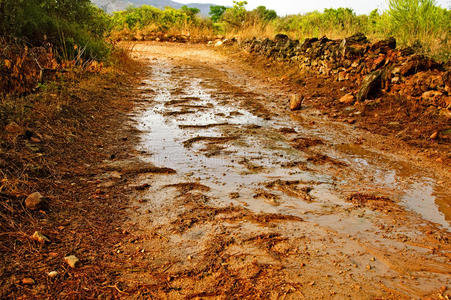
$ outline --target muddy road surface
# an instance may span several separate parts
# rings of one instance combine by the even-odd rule
[[[110,171],[137,173],[135,180],[129,184],[134,190],[128,221],[123,225],[129,237],[113,249],[125,260],[118,289],[125,298],[188,299],[390,299],[446,298],[451,284],[450,210],[449,173],[444,167],[411,155],[402,142],[360,130],[352,125],[333,122],[306,103],[301,111],[289,112],[287,88],[207,47],[173,44],[139,43],[134,46],[134,55],[147,64],[147,70],[137,94],[137,105],[130,117],[130,125],[135,127],[140,140],[131,158],[109,162]]]

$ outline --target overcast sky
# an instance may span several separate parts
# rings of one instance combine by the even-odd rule
[[[343,7],[352,8],[359,14],[364,13],[366,14],[377,8],[383,11],[387,6],[387,0],[308,0],[247,0],[248,4],[246,9],[252,9],[260,5],[264,5],[268,8],[276,10],[279,15],[294,14],[303,13],[317,10],[321,11],[325,8],[334,8]],[[228,6],[233,6],[233,0],[174,0],[183,3],[211,3]],[[451,0],[438,0],[437,3],[442,7],[450,9],[451,7]]]

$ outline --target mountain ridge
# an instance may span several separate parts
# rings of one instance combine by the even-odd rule
[[[132,6],[139,7],[143,5],[149,5],[153,6],[157,8],[163,9],[168,6],[173,8],[178,9],[185,5],[192,8],[197,8],[200,10],[200,14],[207,17],[211,6],[216,4],[204,3],[191,3],[185,4],[170,0],[92,0],[92,3],[107,12],[110,13],[117,11],[125,10],[127,7]]]

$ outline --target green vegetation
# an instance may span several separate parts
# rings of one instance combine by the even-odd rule
[[[368,15],[357,15],[351,8],[326,9],[322,12],[315,11],[305,14],[278,17],[275,11],[262,6],[250,11],[246,10],[247,1],[234,1],[233,7],[211,6],[210,17],[206,18],[199,15],[199,9],[184,6],[180,9],[167,8],[163,10],[147,5],[138,8],[130,7],[126,10],[109,15],[94,7],[89,0],[0,0],[0,35],[24,41],[32,45],[42,45],[46,40],[56,46],[61,56],[67,59],[79,55],[81,48],[84,58],[105,59],[110,51],[110,46],[104,41],[107,36],[114,40],[127,39],[144,39],[148,36],[157,33],[179,34],[194,37],[211,37],[215,35],[238,36],[243,38],[260,37],[272,37],[278,33],[284,33],[295,39],[326,36],[333,38],[342,38],[360,32],[364,33],[371,39],[376,40],[394,36],[400,46],[416,45],[416,50],[429,54],[442,60],[449,60],[451,49],[451,11],[437,6],[435,0],[388,0],[389,10],[382,12],[375,10]]]
[[[338,38],[361,32],[375,40],[392,36],[396,38],[401,46],[422,45],[422,51],[431,54],[442,60],[449,60],[451,48],[451,11],[437,6],[434,0],[389,0],[389,9],[381,14],[376,9],[368,15],[356,15],[354,11],[348,8],[326,9],[323,13],[315,12],[302,15],[289,16],[278,19],[272,24],[277,32],[284,32],[296,38],[328,36]]]
[[[124,11],[114,13],[111,18],[111,22],[113,31],[111,36],[114,40],[121,39],[144,39],[149,36],[159,33],[163,33],[178,34],[190,36],[213,36],[212,25],[209,19],[202,18],[198,15],[199,11],[197,8],[191,8],[184,6],[179,10],[168,7],[163,10],[148,5],[144,5],[138,8],[130,7]]]
[[[74,57],[79,54],[79,49],[83,49],[83,56],[87,58],[101,60],[106,58],[110,52],[110,48],[104,40],[104,35],[110,30],[109,17],[103,11],[93,6],[89,0],[10,0],[0,0],[0,36],[21,41],[33,46],[40,46],[45,42],[49,42],[57,48],[63,59],[69,59]]]

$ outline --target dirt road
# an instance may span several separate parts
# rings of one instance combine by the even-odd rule
[[[287,88],[278,84],[207,47],[175,44],[142,43],[134,46],[134,54],[149,66],[138,92],[138,104],[130,119],[140,138],[135,155],[125,160],[115,160],[106,164],[110,171],[128,170],[137,173],[136,181],[128,184],[135,189],[129,220],[123,227],[130,238],[116,245],[114,250],[126,263],[123,267],[119,289],[124,297],[224,299],[260,298],[277,299],[352,299],[446,297],[451,283],[450,253],[450,178],[445,169],[410,155],[401,142],[359,130],[352,125],[332,122],[306,103],[303,110],[289,113]]]

